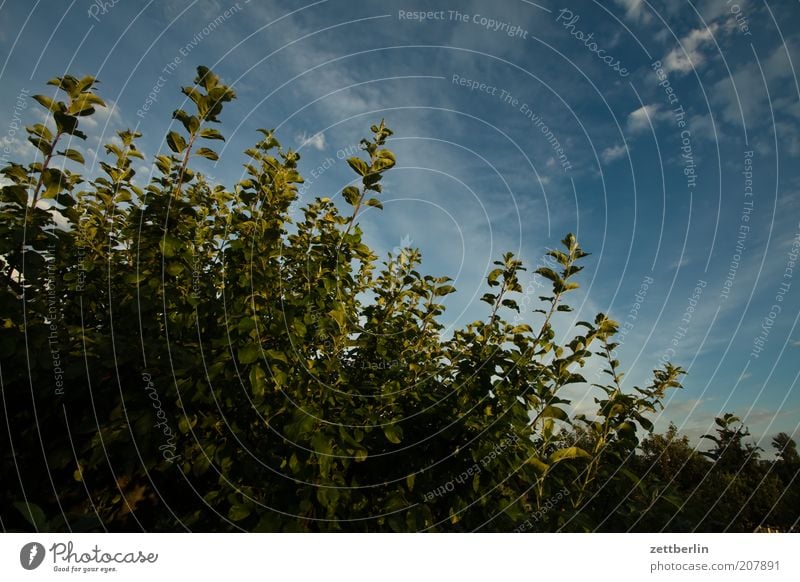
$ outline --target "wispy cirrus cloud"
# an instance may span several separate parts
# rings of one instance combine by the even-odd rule
[[[319,151],[324,151],[326,147],[326,139],[324,133],[320,132],[310,136],[305,132],[301,132],[296,136],[295,140],[299,148],[310,147]]]

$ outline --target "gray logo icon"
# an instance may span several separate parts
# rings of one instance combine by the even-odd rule
[[[24,545],[20,552],[20,562],[23,568],[27,570],[33,570],[40,566],[45,557],[45,549],[42,544],[35,542],[31,542]]]

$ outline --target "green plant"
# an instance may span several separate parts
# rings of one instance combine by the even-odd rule
[[[225,138],[214,126],[236,93],[209,69],[199,66],[193,87],[182,88],[193,111],[177,110],[165,141],[171,153],[154,157],[157,174],[144,185],[137,182],[131,160],[143,157],[135,144],[141,135],[128,129],[106,146],[102,174],[88,179],[52,164],[59,155],[79,165],[83,157],[74,149],[56,150],[65,136],[82,138],[78,123],[103,102],[91,92],[95,79],[64,77],[51,82],[70,96],[66,103],[41,98],[57,131],[42,123],[28,130],[44,158],[24,166],[12,163],[1,171],[10,183],[0,190],[0,269],[6,284],[0,291],[3,403],[12,439],[1,470],[18,478],[3,481],[3,524],[12,529],[72,530],[451,531],[532,529],[586,531],[634,528],[639,514],[658,508],[658,519],[669,519],[659,500],[672,498],[663,477],[635,462],[642,435],[653,430],[648,416],[659,408],[667,390],[678,386],[683,370],[670,364],[656,370],[650,386],[622,391],[620,363],[613,357],[617,324],[603,313],[561,342],[553,327],[588,256],[571,234],[547,254],[553,266],[536,269],[552,288],[534,313],[521,313],[523,263],[507,252],[487,276],[487,316],[443,338],[444,297],[456,291],[448,277],[422,274],[420,251],[407,248],[381,262],[365,241],[359,223],[364,206],[381,209],[382,178],[396,163],[388,144],[393,132],[381,121],[361,143],[363,155],[347,160],[357,179],[341,191],[345,213],[327,196],[307,203],[294,223],[288,214],[301,182],[296,152],[282,148],[272,130],[260,130],[260,140],[246,152],[245,177],[230,188],[210,183],[197,168],[198,158],[216,161],[219,155],[204,144]],[[579,372],[594,357],[604,361],[609,383],[599,384],[596,415],[572,415],[563,387],[588,383]]]

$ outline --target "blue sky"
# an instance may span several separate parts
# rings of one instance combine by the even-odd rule
[[[449,297],[447,323],[458,326],[485,316],[483,279],[503,251],[515,251],[533,272],[544,252],[571,231],[591,254],[572,303],[579,309],[558,324],[564,335],[574,322],[604,310],[627,327],[620,353],[629,387],[646,382],[651,368],[668,358],[688,369],[684,390],[675,394],[656,425],[661,429],[672,419],[693,437],[710,430],[713,416],[732,410],[744,418],[757,438],[783,431],[798,434],[800,353],[800,267],[792,264],[800,223],[800,89],[796,67],[800,62],[800,7],[796,2],[618,0],[614,2],[440,1],[197,2],[120,0],[115,4],[76,0],[72,2],[0,2],[1,145],[18,156],[32,153],[11,127],[19,95],[42,93],[45,80],[66,73],[99,77],[101,94],[113,107],[83,128],[91,136],[83,146],[90,163],[116,130],[134,126],[144,134],[140,147],[150,156],[161,150],[171,112],[183,103],[178,87],[191,83],[197,64],[211,66],[239,95],[225,110],[221,130],[228,137],[221,162],[205,170],[227,185],[241,177],[242,151],[257,140],[256,127],[276,128],[282,144],[300,149],[305,199],[337,195],[354,177],[343,160],[382,116],[396,133],[390,144],[399,161],[384,181],[384,212],[365,212],[361,223],[370,243],[383,253],[408,243],[423,250],[425,272],[452,276],[460,293]],[[577,409],[591,410],[591,395],[585,386],[571,389]],[[22,123],[36,122],[35,104],[28,98]],[[151,167],[142,163],[137,176],[146,181]],[[145,111],[148,95],[158,86],[156,101]]]

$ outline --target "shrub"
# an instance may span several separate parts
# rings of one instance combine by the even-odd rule
[[[328,197],[315,198],[292,224],[288,211],[299,195],[298,153],[282,148],[271,130],[260,130],[260,140],[246,152],[245,177],[230,188],[210,183],[192,164],[198,158],[219,159],[210,145],[225,138],[214,126],[235,93],[211,71],[200,66],[193,86],[182,88],[192,111],[175,110],[176,127],[165,138],[171,153],[154,156],[158,175],[137,187],[132,159],[143,157],[135,143],[141,135],[128,129],[106,146],[100,176],[84,177],[66,168],[84,163],[80,153],[63,142],[86,137],[77,127],[104,102],[94,94],[95,79],[66,76],[51,81],[66,101],[37,96],[51,122],[27,128],[42,158],[25,165],[12,163],[2,170],[7,182],[0,192],[2,295],[3,407],[11,439],[2,467],[3,480],[3,523],[6,528],[47,530],[468,531],[480,528],[500,531],[621,529],[662,490],[626,466],[668,389],[678,387],[682,369],[669,364],[655,371],[651,385],[624,393],[619,362],[612,357],[617,324],[603,314],[580,324],[570,341],[560,343],[553,328],[587,256],[570,233],[537,272],[552,288],[534,314],[520,314],[522,263],[508,252],[487,277],[487,316],[443,338],[444,297],[456,291],[448,278],[420,274],[420,251],[408,248],[381,261],[364,241],[358,218],[363,207],[381,208],[381,179],[396,163],[386,144],[393,132],[381,121],[361,143],[363,155],[347,160],[358,179],[341,192],[342,210]],[[601,386],[595,416],[573,416],[561,389],[586,380],[578,372],[592,357],[604,359],[608,383]],[[580,426],[580,439],[569,443],[561,429]]]

